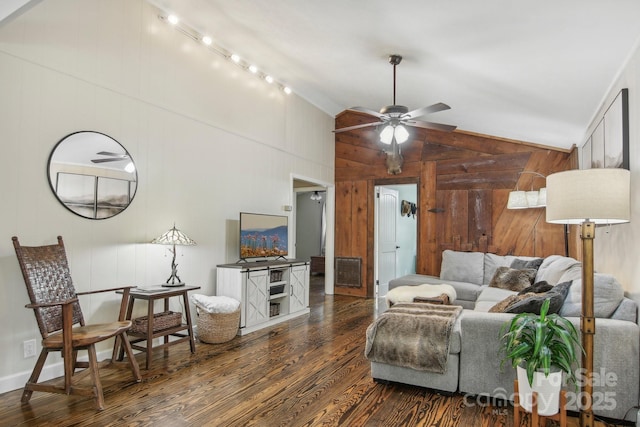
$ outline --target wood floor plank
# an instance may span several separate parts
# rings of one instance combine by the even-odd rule
[[[92,398],[41,393],[36,392],[28,405],[20,405],[21,389],[0,395],[0,425],[41,426],[256,426],[260,427],[285,426],[435,426],[440,427],[471,426],[492,427],[513,425],[512,406],[490,406],[459,394],[444,396],[423,388],[399,384],[377,384],[370,377],[370,365],[364,356],[365,330],[374,318],[374,301],[352,297],[324,295],[323,276],[312,276],[311,314],[216,345],[198,343],[196,354],[191,354],[188,345],[171,347],[167,353],[162,350],[154,351],[150,370],[144,370],[142,383],[133,383],[129,369],[101,369],[106,409],[96,412]],[[569,426],[576,427],[579,420],[571,417]],[[616,426],[597,422],[597,427]]]

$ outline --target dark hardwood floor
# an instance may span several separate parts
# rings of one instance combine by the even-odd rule
[[[0,425],[111,426],[438,426],[511,426],[513,422],[512,408],[508,406],[491,407],[461,395],[443,396],[422,388],[397,384],[385,385],[375,383],[370,377],[369,364],[363,355],[365,332],[374,315],[374,301],[344,296],[324,296],[323,276],[312,276],[311,314],[217,345],[197,343],[197,354],[190,354],[188,345],[171,347],[166,356],[163,350],[155,351],[151,369],[143,372],[143,382],[132,383],[129,369],[102,369],[106,410],[95,411],[93,399],[35,392],[28,406],[20,404],[21,389],[0,395]],[[578,426],[578,420],[572,417],[570,426]]]

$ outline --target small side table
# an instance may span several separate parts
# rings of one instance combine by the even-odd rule
[[[129,293],[129,300],[126,315],[126,320],[131,320],[135,299],[146,300],[148,308],[148,318],[147,331],[143,333],[130,331],[127,334],[132,337],[131,342],[132,348],[146,353],[146,370],[150,367],[152,352],[152,348],[158,348],[162,347],[166,350],[169,346],[188,341],[190,344],[191,352],[195,354],[195,341],[192,322],[189,305],[188,294],[189,291],[200,289],[200,286],[186,286],[172,287],[132,288]],[[154,331],[154,305],[155,300],[164,299],[164,311],[169,311],[169,297],[182,296],[184,303],[184,312],[187,323],[161,330]],[[153,347],[153,339],[161,337],[165,338],[163,344]],[[120,347],[118,360],[122,360],[124,356],[124,349]],[[178,337],[179,339],[170,341],[169,336]],[[146,340],[145,346],[138,345],[138,343]]]

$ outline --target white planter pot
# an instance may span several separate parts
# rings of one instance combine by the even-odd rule
[[[559,412],[559,402],[562,383],[562,371],[550,372],[546,378],[543,372],[535,372],[533,379],[533,386],[530,386],[527,377],[527,372],[525,368],[517,366],[517,374],[520,405],[528,412],[532,412],[532,403],[533,391],[537,392],[538,414],[545,416],[553,415]]]

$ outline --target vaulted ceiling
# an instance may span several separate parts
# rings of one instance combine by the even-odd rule
[[[397,103],[407,106],[410,110],[438,102],[449,104],[452,109],[430,115],[429,120],[456,125],[462,130],[566,148],[583,143],[588,126],[613,82],[640,39],[640,1],[564,0],[515,1],[509,0],[396,0],[345,1],[341,0],[148,0],[167,12],[175,13],[187,24],[291,87],[295,93],[334,116],[350,106],[363,106],[375,110],[392,103],[392,67],[388,62],[389,54],[401,54],[404,59],[397,69]],[[27,0],[11,0],[22,4]]]

